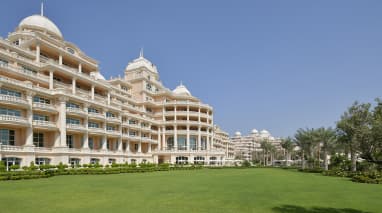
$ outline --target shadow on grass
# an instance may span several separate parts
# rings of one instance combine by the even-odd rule
[[[304,207],[292,205],[283,205],[281,206],[272,208],[273,212],[280,213],[370,213],[372,212],[368,212],[354,209],[346,208],[336,208],[318,207],[306,208]]]

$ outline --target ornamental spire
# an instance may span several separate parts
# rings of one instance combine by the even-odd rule
[[[144,56],[144,52],[142,47],[140,51],[140,56],[138,57],[143,58]]]
[[[41,5],[41,13],[40,11],[42,17],[43,15],[44,17],[44,5],[42,0]]]

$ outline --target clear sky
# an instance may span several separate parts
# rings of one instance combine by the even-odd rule
[[[333,126],[345,109],[356,100],[371,102],[382,94],[382,1],[323,0],[317,1],[296,0],[230,1],[218,0],[214,1],[196,0],[189,1],[169,0],[111,1],[45,0],[45,15],[53,21],[63,33],[65,40],[75,43],[86,53],[100,62],[101,72],[107,77],[121,75],[127,63],[138,56],[140,47],[144,47],[145,57],[157,65],[163,84],[172,89],[182,81],[195,96],[214,107],[215,113],[214,121],[231,134],[238,130],[247,135],[252,128],[269,130],[274,136],[284,136],[293,135],[296,129],[303,127]],[[0,23],[0,35],[5,38],[7,33],[13,31],[22,18],[40,12],[40,0],[3,0],[1,4]]]

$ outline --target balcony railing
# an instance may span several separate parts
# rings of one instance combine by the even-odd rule
[[[4,115],[0,115],[0,121],[10,121],[15,122],[26,123],[28,122],[26,118],[18,116]]]
[[[54,106],[50,104],[42,103],[38,102],[34,102],[33,104],[33,108],[38,108],[50,110],[56,110]]]
[[[105,118],[104,114],[93,112],[88,112],[88,116],[91,117],[101,118],[104,119]]]
[[[75,124],[67,123],[66,126],[67,128],[77,130],[82,130],[82,131],[86,130],[85,126],[81,124]]]
[[[112,122],[120,122],[118,123],[122,122],[120,118],[116,117],[106,117],[106,120]]]
[[[66,110],[68,112],[77,113],[82,114],[86,114],[86,112],[82,109],[81,108],[67,107]]]
[[[25,99],[21,97],[6,95],[0,95],[0,101],[4,101],[11,102],[15,103],[28,104],[26,99]]]
[[[39,120],[33,120],[33,125],[47,127],[54,127],[52,128],[56,127],[56,124],[55,123],[51,121]]]

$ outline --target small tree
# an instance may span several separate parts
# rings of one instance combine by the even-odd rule
[[[282,139],[281,143],[281,147],[285,150],[285,158],[286,166],[289,166],[289,163],[290,155],[293,150],[295,146],[295,143],[294,143],[292,138],[290,137],[286,137],[288,138]]]

